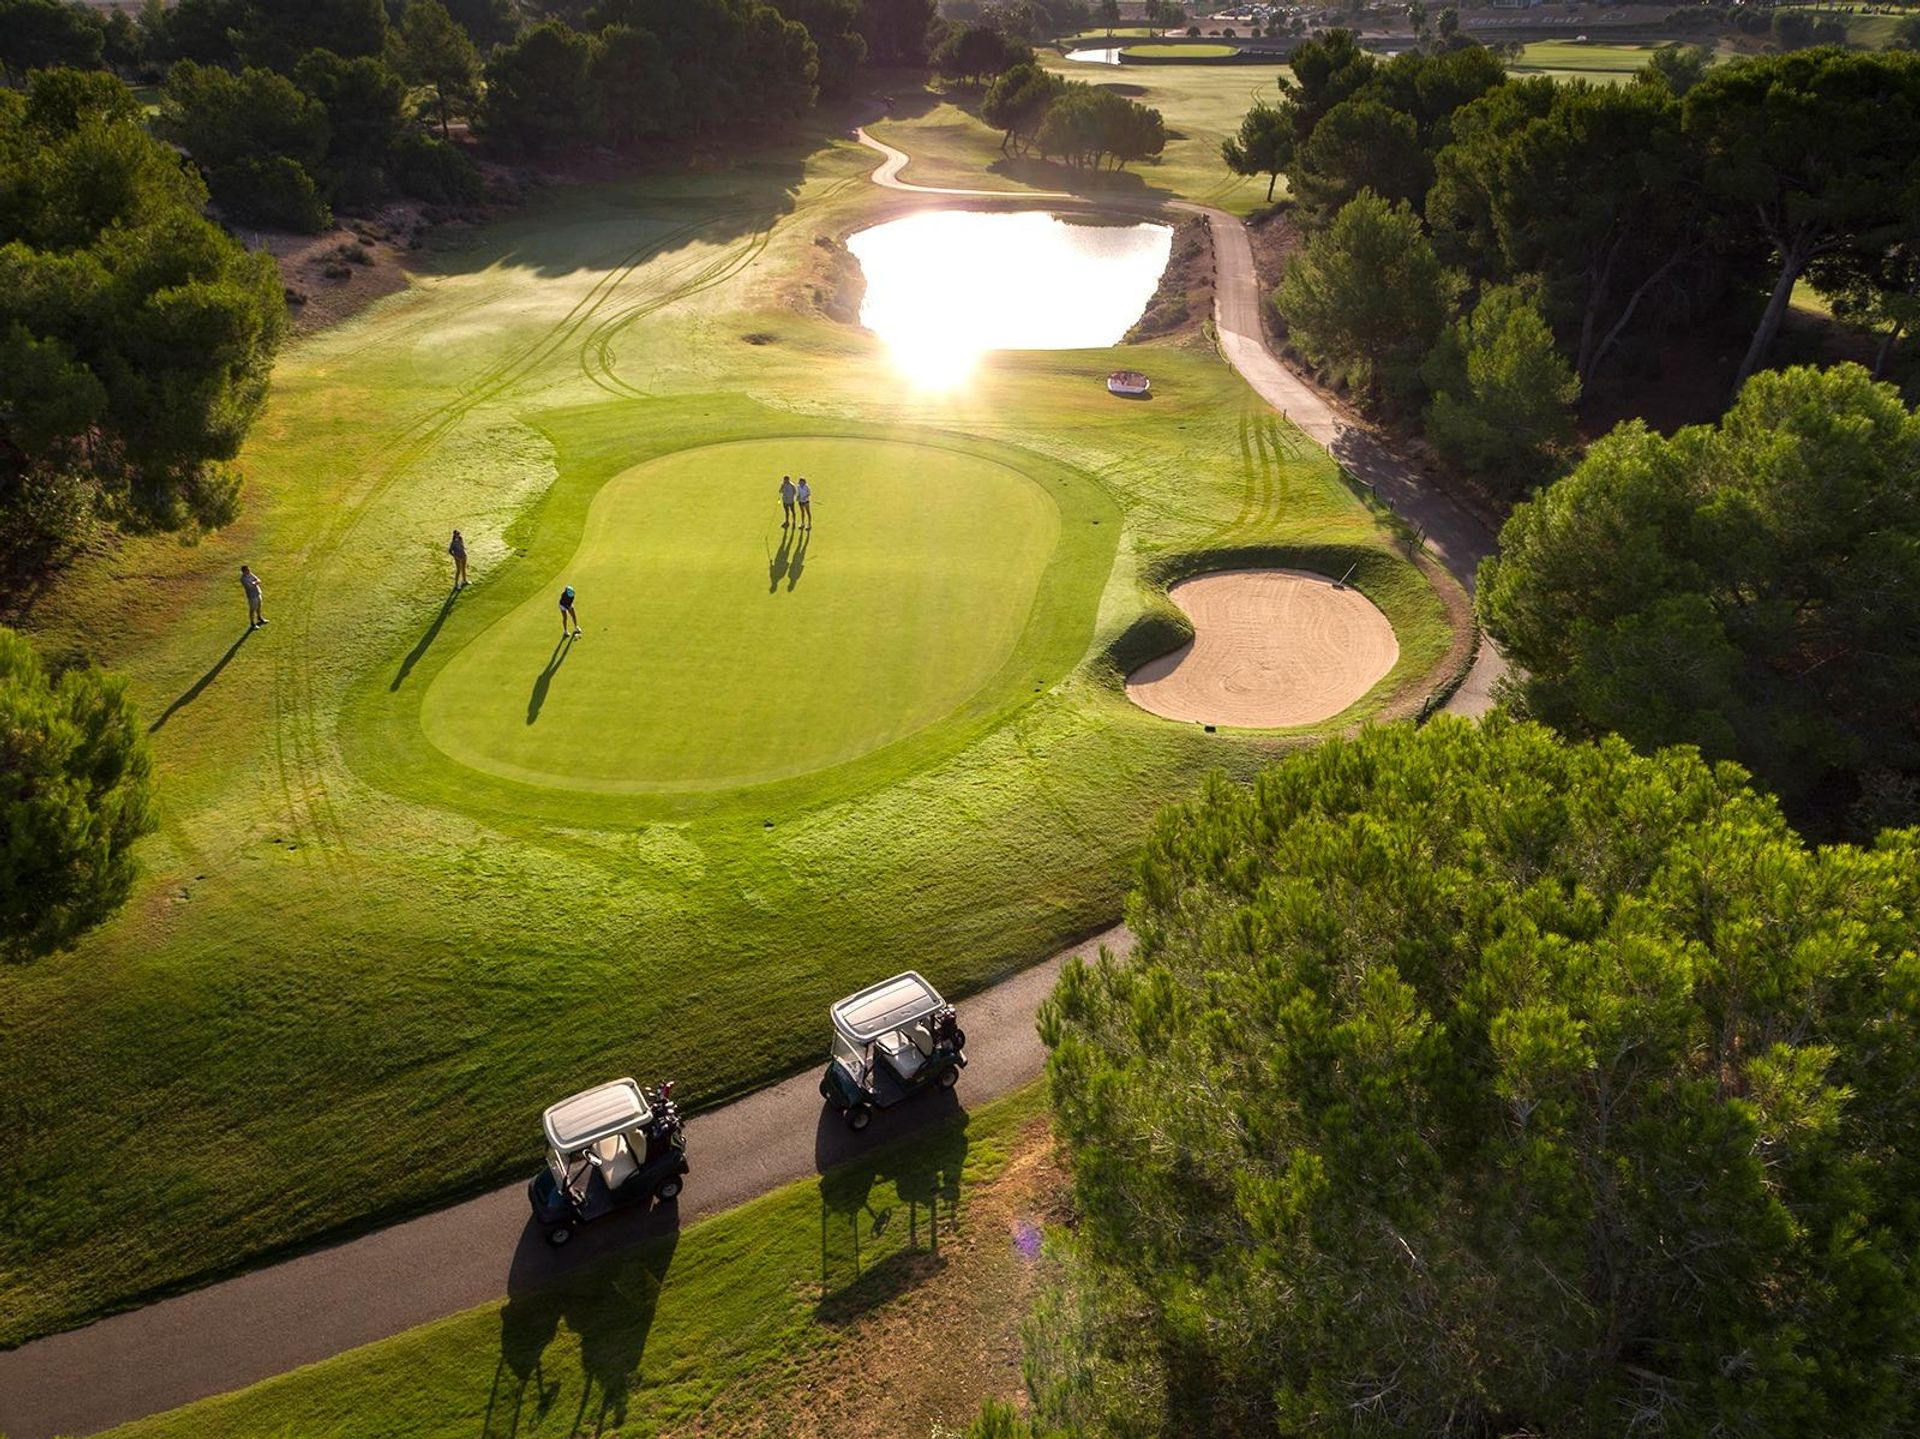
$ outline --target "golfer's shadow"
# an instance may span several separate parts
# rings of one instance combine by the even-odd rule
[[[459,592],[457,588],[448,594],[441,608],[415,646],[403,660],[390,686],[390,691],[397,691],[429,648],[453,610]]]
[[[781,546],[769,559],[769,595],[777,593],[782,579],[787,579],[787,590],[792,591],[799,582],[806,560],[810,531],[799,530],[797,526],[783,531]]]
[[[250,627],[241,632],[226,652],[196,681],[173,701],[148,727],[148,734],[154,734],[167,723],[175,713],[198,698],[214,681],[250,638],[253,631]]]
[[[562,636],[545,667],[535,680],[529,700],[526,717],[526,724],[531,725],[536,721],[547,698],[551,684],[559,668],[570,652],[571,644],[568,638]]]

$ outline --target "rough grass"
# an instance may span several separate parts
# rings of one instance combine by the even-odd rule
[[[1043,1094],[1038,1084],[972,1114],[956,1108],[924,1134],[676,1233],[670,1233],[549,1287],[525,1292],[247,1389],[109,1431],[117,1439],[251,1439],[296,1434],[305,1439],[504,1439],[508,1436],[764,1432],[766,1420],[805,1414],[831,1370],[885,1372],[887,1432],[926,1432],[931,1420],[964,1424],[967,1414],[913,1412],[936,1395],[953,1408],[982,1396],[963,1378],[958,1395],[941,1395],[940,1373],[993,1337],[1006,1344],[1035,1266],[1016,1246],[1016,1222],[1032,1233],[1046,1218],[1004,1191],[1010,1162],[1044,1147]],[[893,1311],[911,1309],[920,1288],[938,1288],[946,1302],[916,1325],[951,1337],[930,1347],[876,1346]]]
[[[806,288],[820,235],[842,234],[895,203],[866,183],[872,152],[816,138],[729,167],[556,194],[434,259],[419,285],[290,350],[248,449],[241,523],[196,545],[146,538],[85,562],[32,617],[42,645],[123,669],[153,725],[162,829],[143,850],[146,877],[123,913],[70,955],[1,972],[0,1342],[12,1342],[522,1174],[541,1104],[613,1072],[675,1073],[692,1105],[709,1105],[816,1060],[824,1004],[908,955],[960,996],[1113,919],[1149,816],[1216,766],[1244,775],[1302,737],[1212,736],[1150,718],[1125,702],[1107,648],[1162,601],[1150,575],[1161,558],[1254,545],[1359,545],[1387,554],[1391,539],[1309,446],[1211,354],[1154,347],[998,357],[951,399],[906,390],[871,336],[817,316]],[[927,749],[906,744],[775,787],[691,796],[673,807],[530,786],[436,760],[417,723],[417,692],[454,648],[464,616],[550,586],[595,483],[628,467],[661,420],[726,428],[774,413],[789,427],[912,427],[1073,470],[1120,533],[1081,660],[1062,677],[1042,673]],[[1408,672],[1447,653],[1445,613],[1422,584],[1368,588],[1395,624]],[[455,523],[467,534],[476,586],[448,611],[446,537]],[[235,570],[246,559],[263,575],[270,627],[248,636]],[[1123,366],[1154,374],[1150,404],[1113,401],[1100,377]]]

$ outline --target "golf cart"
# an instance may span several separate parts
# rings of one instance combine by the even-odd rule
[[[851,1129],[864,1130],[876,1109],[888,1107],[926,1088],[952,1088],[966,1064],[965,1039],[955,1012],[920,974],[910,971],[864,989],[830,1007],[833,1036],[830,1063],[819,1085],[823,1097],[842,1112]]]
[[[543,1125],[549,1149],[547,1164],[529,1183],[529,1196],[534,1216],[553,1246],[567,1243],[575,1226],[634,1203],[671,1201],[679,1194],[687,1167],[682,1119],[671,1099],[672,1081],[644,1091],[632,1078],[623,1078],[565,1099],[545,1110]]]

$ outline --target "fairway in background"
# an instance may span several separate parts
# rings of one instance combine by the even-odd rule
[[[866,754],[942,718],[991,681],[1018,643],[1060,535],[1060,512],[1045,491],[1013,468],[952,449],[860,438],[796,437],[711,445],[667,455],[615,476],[595,498],[578,551],[552,583],[474,640],[435,679],[422,706],[422,727],[440,750],[467,765],[522,782],[613,791],[732,787],[798,775]],[[777,489],[782,474],[809,477],[816,491],[814,529],[782,529]],[[560,645],[557,592],[573,584],[587,638]]]

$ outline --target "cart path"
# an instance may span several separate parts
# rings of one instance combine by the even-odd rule
[[[687,1121],[690,1173],[678,1205],[653,1215],[622,1212],[584,1228],[566,1249],[552,1250],[530,1220],[524,1183],[0,1354],[0,1433],[12,1439],[84,1435],[248,1385],[523,1290],[655,1233],[675,1210],[682,1225],[708,1217],[908,1133],[945,1107],[910,1102],[878,1114],[866,1133],[856,1136],[822,1102],[812,1070]],[[959,1003],[970,1062],[955,1093],[970,1108],[1002,1096],[1042,1074],[1046,1053],[1035,1028],[1035,1016],[1068,958],[1131,948],[1131,935],[1116,926]],[[529,1172],[538,1146],[538,1112],[528,1110]]]
[[[12,1439],[81,1436],[241,1387],[491,1301],[619,1249],[652,1231],[646,1215],[618,1215],[586,1229],[565,1250],[551,1251],[530,1227],[523,1184],[500,1191],[0,1354],[0,1434]],[[1420,529],[1434,553],[1470,591],[1478,560],[1493,550],[1493,537],[1480,522],[1362,428],[1344,421],[1317,389],[1275,357],[1261,329],[1263,304],[1244,222],[1205,205],[1098,202],[1060,192],[964,190],[917,186],[897,178],[911,157],[861,130],[854,136],[884,157],[871,180],[882,188],[933,197],[1052,202],[1154,214],[1172,208],[1208,218],[1216,252],[1216,323],[1224,356],[1262,397]],[[823,1108],[811,1071],[689,1120],[691,1175],[676,1210],[682,1224],[710,1216],[911,1130],[920,1106],[883,1112],[862,1138],[820,1123]],[[1117,926],[962,1003],[971,1060],[958,1092],[967,1104],[985,1103],[1040,1075],[1045,1059],[1033,1019],[1067,958],[1131,946],[1131,936]],[[1482,641],[1471,671],[1445,707],[1456,714],[1484,714],[1505,664],[1491,645]],[[537,1115],[529,1114],[529,1154],[537,1147]]]
[[[1373,432],[1344,418],[1318,389],[1279,358],[1268,344],[1262,320],[1267,299],[1262,295],[1245,222],[1222,210],[1186,201],[1153,202],[1078,196],[1062,192],[949,189],[911,184],[898,178],[911,157],[857,126],[853,137],[884,157],[869,179],[882,188],[933,197],[960,197],[1005,202],[1038,201],[1139,214],[1161,213],[1169,209],[1206,217],[1212,234],[1216,260],[1215,319],[1221,352],[1251,388],[1350,473],[1370,486],[1403,520],[1423,532],[1428,549],[1471,594],[1479,561],[1495,551],[1495,536],[1479,518],[1431,483],[1417,465],[1392,451]],[[1443,707],[1449,712],[1477,717],[1492,708],[1494,687],[1508,667],[1496,648],[1482,636],[1468,674]]]

